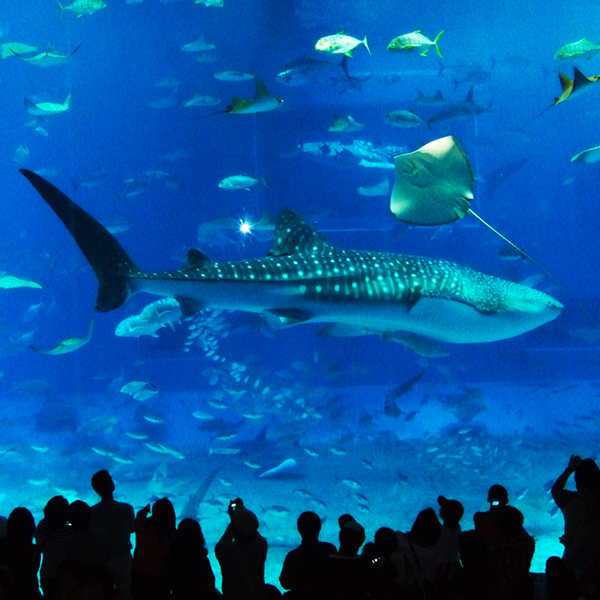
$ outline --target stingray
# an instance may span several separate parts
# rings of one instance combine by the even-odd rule
[[[62,55],[55,52],[50,46],[44,51],[34,56],[28,57],[12,50],[13,54],[25,62],[41,67],[46,67],[58,65],[67,62],[80,47],[80,43],[73,51],[66,55]]]
[[[567,100],[576,96],[589,89],[591,85],[595,83],[600,79],[600,75],[587,77],[576,68],[574,68],[573,80],[561,73],[558,73],[562,91],[561,96],[555,98],[554,102],[522,126],[518,131],[520,131],[551,108]]]
[[[194,118],[200,118],[222,114],[253,114],[261,112],[266,112],[274,110],[278,108],[284,103],[283,99],[275,97],[261,80],[255,77],[255,96],[251,99],[242,99],[238,97],[232,98],[232,104],[228,105],[225,110],[198,116]]]
[[[232,105],[228,106],[224,112],[230,114],[250,114],[269,111],[273,110],[279,107],[283,100],[272,95],[263,82],[255,77],[255,95],[253,99],[247,100],[235,97],[232,100]]]
[[[68,338],[62,341],[56,346],[50,349],[40,349],[34,346],[30,346],[31,349],[39,353],[50,355],[57,355],[69,353],[77,350],[87,344],[91,340],[94,329],[94,319],[91,317],[87,335],[82,338]]]
[[[470,163],[458,140],[451,135],[433,141],[410,153],[394,156],[396,175],[391,197],[390,210],[397,219],[411,225],[438,226],[451,223],[470,214],[474,217],[546,274],[573,300],[582,312],[588,316],[598,325],[600,324],[572,295],[558,280],[534,259],[485,221],[470,208],[473,199],[474,177]]]

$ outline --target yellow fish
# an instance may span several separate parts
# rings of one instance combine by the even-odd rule
[[[343,54],[350,57],[352,50],[356,48],[359,44],[363,44],[371,55],[366,36],[363,40],[362,40],[346,35],[342,31],[336,34],[323,37],[318,40],[315,45],[315,50],[326,53],[333,54]]]

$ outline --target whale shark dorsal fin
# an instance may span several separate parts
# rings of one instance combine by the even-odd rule
[[[319,233],[306,221],[294,212],[288,209],[284,209],[279,214],[276,222],[274,243],[267,256],[281,256],[297,254],[318,254],[331,247],[325,240],[323,236]]]
[[[182,270],[190,270],[202,268],[211,265],[213,261],[206,254],[199,250],[195,248],[191,248],[188,252],[187,259],[186,263],[183,265]]]

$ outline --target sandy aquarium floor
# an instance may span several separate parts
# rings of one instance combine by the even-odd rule
[[[231,498],[240,497],[259,517],[261,533],[268,539],[267,581],[276,584],[285,554],[299,543],[295,520],[302,511],[313,510],[324,520],[321,539],[337,544],[337,516],[349,512],[364,526],[369,540],[382,525],[405,531],[422,508],[437,507],[438,494],[460,500],[465,508],[462,529],[473,528],[472,513],[487,509],[487,488],[497,482],[507,487],[511,503],[524,512],[526,529],[537,540],[533,571],[543,572],[547,556],[563,553],[558,541],[564,523],[549,494],[550,487],[574,453],[587,457],[596,455],[600,412],[597,382],[567,382],[559,385],[472,384],[459,387],[421,384],[395,400],[400,414],[385,414],[384,405],[390,388],[372,386],[339,389],[320,406],[320,415],[304,418],[291,410],[259,416],[257,412],[240,417],[237,407],[228,406],[197,394],[161,393],[160,406],[132,401],[122,394],[104,398],[69,398],[63,405],[52,431],[47,422],[55,399],[45,391],[4,397],[0,409],[3,425],[0,440],[0,514],[7,515],[14,506],[27,506],[39,520],[46,501],[55,494],[92,503],[98,501],[88,482],[94,471],[108,468],[117,484],[117,498],[133,504],[136,510],[164,495],[172,500],[179,516],[196,514],[202,524],[216,576],[221,576],[212,551],[228,522],[227,505]],[[289,467],[277,477],[260,477],[286,460]],[[63,421],[73,412],[73,424]]]

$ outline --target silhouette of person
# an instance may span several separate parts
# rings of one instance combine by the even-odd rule
[[[199,523],[195,519],[186,518],[180,522],[172,542],[171,549],[172,600],[194,600],[203,599],[207,600],[219,597],[215,587],[215,577],[208,558],[208,552],[205,546],[205,540]]]
[[[297,528],[302,540],[301,545],[288,553],[285,559],[279,579],[281,586],[288,591],[284,596],[293,600],[319,600],[325,598],[324,582],[326,561],[328,556],[337,552],[335,546],[327,542],[320,542],[318,538],[321,528],[321,520],[316,513],[309,511],[301,513],[297,521]]]
[[[326,593],[325,597],[329,600],[363,600],[368,598],[368,591],[372,584],[373,564],[371,560],[365,556],[359,556],[358,552],[366,538],[364,528],[352,518],[344,520],[339,533],[340,548],[338,554],[330,554],[326,561],[325,574],[325,585]]]
[[[134,600],[163,600],[170,597],[171,588],[170,557],[171,546],[176,530],[176,517],[172,503],[166,497],[156,501],[152,507],[152,515],[150,516],[150,505],[147,505],[137,513],[135,526],[136,542],[132,566],[132,593]]]
[[[495,510],[495,517],[498,536],[488,541],[491,559],[498,575],[500,588],[504,590],[506,600],[530,600],[534,593],[534,583],[529,571],[535,548],[535,541],[525,530],[523,526],[524,519],[522,512],[513,506],[505,505]]]
[[[264,579],[264,570],[268,547],[266,539],[258,533],[259,522],[255,514],[246,508],[241,499],[238,498],[230,503],[228,510],[230,521],[223,535],[215,547],[215,554],[221,568],[222,578],[222,592],[224,600],[263,600],[269,597],[280,595],[277,589],[272,586],[266,586]]]
[[[88,596],[86,588],[87,573],[82,570],[81,565],[75,561],[71,560],[64,560],[60,562],[57,570],[61,593],[60,594],[60,600],[88,600]]]
[[[132,561],[130,536],[135,530],[135,517],[133,507],[129,504],[116,501],[113,497],[115,485],[108,471],[102,470],[94,474],[91,480],[92,487],[101,498],[100,502],[91,507],[91,526],[102,529],[106,534],[109,544],[109,550],[108,569],[122,600],[132,600],[131,581]]]
[[[433,508],[428,508],[419,512],[409,532],[405,533],[397,531],[398,543],[398,553],[407,557],[413,574],[419,586],[423,589],[432,590],[437,570],[436,560],[437,552],[437,545],[441,530],[441,525]]]
[[[436,545],[437,549],[436,558],[437,571],[436,575],[437,585],[442,587],[447,586],[456,573],[459,567],[459,540],[461,531],[460,521],[464,513],[463,505],[459,501],[438,496],[438,504],[440,505],[439,514],[442,524],[440,531],[440,536]]]
[[[42,562],[40,572],[40,584],[44,597],[52,600],[59,598],[60,587],[58,577],[58,567],[62,554],[62,547],[71,532],[71,527],[67,524],[69,503],[63,496],[59,495],[50,499],[44,509],[44,518],[38,523],[34,535],[37,546],[42,554]]]
[[[548,558],[546,562],[545,578],[544,580],[546,596],[546,600],[576,600],[580,597],[579,592],[579,587],[575,575],[568,569],[566,561],[558,557],[554,556]]]
[[[475,530],[468,530],[460,534],[459,541],[460,560],[463,568],[459,570],[450,585],[451,592],[461,600],[506,600],[499,589],[496,573],[491,560],[487,545],[487,540],[481,533]]]
[[[17,507],[10,514],[7,521],[6,536],[0,539],[0,569],[6,570],[8,574],[8,582],[6,598],[18,600],[37,600],[41,598],[37,573],[40,565],[41,556],[40,551],[33,542],[33,537],[35,530],[35,521],[30,511],[22,507]]]
[[[395,600],[402,598],[408,576],[406,572],[407,564],[405,560],[399,561],[400,557],[396,552],[398,545],[398,537],[393,529],[386,527],[382,527],[375,533],[372,563],[375,565],[370,589],[371,597],[377,600]]]
[[[563,557],[567,557],[569,541],[573,539],[575,533],[579,528],[583,522],[584,516],[584,507],[583,496],[580,491],[572,491],[564,489],[570,476],[574,473],[581,462],[581,458],[576,455],[571,455],[567,467],[556,480],[551,489],[551,495],[556,504],[563,514],[564,522],[564,534],[560,539],[565,547]]]
[[[62,559],[72,561],[80,565],[83,571],[87,573],[87,567],[97,563],[106,566],[108,561],[109,545],[107,536],[103,530],[91,526],[91,510],[88,504],[77,499],[68,506],[68,519],[72,526],[71,533],[66,539],[62,548]]]
[[[586,459],[581,461],[575,473],[576,486],[582,490],[584,505],[584,518],[582,524],[574,534],[572,542],[568,546],[567,562],[569,567],[575,575],[583,595],[586,599],[595,600],[600,598],[600,470],[592,459]]]
[[[475,530],[479,531],[486,539],[492,539],[498,536],[498,531],[496,521],[496,513],[499,508],[508,504],[509,500],[507,490],[502,485],[494,484],[489,488],[488,495],[488,502],[491,508],[486,512],[476,512],[473,518],[475,526]]]

